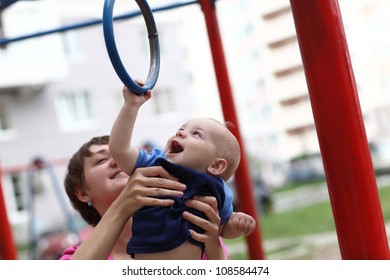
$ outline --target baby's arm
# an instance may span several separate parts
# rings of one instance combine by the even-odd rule
[[[111,132],[109,143],[109,150],[114,160],[121,170],[128,174],[132,172],[138,156],[138,149],[131,146],[132,135],[133,131],[139,108],[148,100],[152,97],[150,89],[145,95],[141,96],[134,94],[127,87],[123,87],[123,91],[124,103],[113,125]],[[137,83],[143,86],[142,82],[137,81]]]
[[[233,239],[238,237],[244,234],[247,236],[251,234],[255,229],[256,223],[254,219],[250,216],[242,212],[233,212],[231,216],[224,226],[222,226],[220,236],[227,239]]]

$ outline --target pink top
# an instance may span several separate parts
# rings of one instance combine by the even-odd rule
[[[76,245],[74,246],[72,246],[64,250],[62,257],[61,256],[60,260],[70,260],[71,257],[75,252],[78,248],[80,246]],[[226,247],[222,241],[220,238],[220,241],[224,252],[229,259],[229,255]],[[204,254],[203,253],[202,260],[207,260],[207,256]],[[113,260],[113,257],[110,255],[108,258],[108,260]]]
[[[70,260],[71,256],[75,253],[79,246],[77,245],[73,245],[75,246],[72,246],[64,250],[63,255],[61,256],[60,260]],[[112,256],[110,255],[109,254],[108,260],[113,260]]]

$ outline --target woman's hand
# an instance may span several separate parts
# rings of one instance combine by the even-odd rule
[[[163,198],[157,198],[163,196],[176,196],[180,197],[183,196],[183,192],[186,188],[185,184],[180,183],[176,178],[171,175],[161,166],[150,166],[152,167],[137,168],[133,174],[128,180],[124,189],[119,196],[116,201],[125,207],[124,211],[127,213],[129,219],[136,211],[145,206],[172,206],[175,200]]]
[[[183,212],[183,217],[190,222],[205,230],[203,234],[191,230],[191,237],[195,240],[201,242],[205,244],[205,252],[209,260],[210,259],[228,259],[228,257],[225,253],[222,246],[219,236],[219,232],[220,224],[221,220],[218,213],[217,204],[216,198],[211,196],[199,197],[197,196],[192,199],[185,202],[186,206],[193,208],[205,214],[207,220],[199,217],[187,211]]]

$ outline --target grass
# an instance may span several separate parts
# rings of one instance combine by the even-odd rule
[[[270,213],[261,218],[261,229],[264,240],[292,237],[301,235],[312,234],[330,231],[334,231],[335,229],[334,221],[330,201],[320,203],[302,208],[295,209],[280,213]],[[379,189],[379,195],[381,202],[382,210],[385,221],[390,221],[390,187],[384,187]]]
[[[261,218],[261,231],[263,241],[307,235],[319,233],[335,231],[335,226],[330,201],[320,203],[302,208],[299,208],[279,213],[269,213]],[[379,188],[379,195],[381,203],[384,220],[390,222],[390,186]],[[239,238],[234,240],[223,240],[227,244],[245,242],[245,238]],[[238,253],[231,256],[234,259],[247,259],[246,253]]]
[[[274,189],[274,193],[283,192],[300,188],[305,186],[309,186],[310,185],[314,187],[321,185],[322,183],[326,183],[325,179],[321,178],[318,179],[308,180],[307,181],[299,182],[285,183],[287,184],[278,187]]]
[[[381,202],[382,210],[385,222],[386,221],[390,221],[390,187],[386,187],[384,188],[380,188],[379,190],[379,194]]]
[[[283,238],[323,232],[327,231],[331,231],[335,229],[333,217],[331,211],[330,202],[325,202],[310,206],[280,213],[271,213],[261,218],[261,229],[264,240]]]

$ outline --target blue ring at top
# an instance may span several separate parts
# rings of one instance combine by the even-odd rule
[[[160,50],[157,29],[152,12],[146,0],[135,0],[137,3],[141,11],[145,21],[148,33],[150,50],[150,66],[148,76],[142,87],[133,80],[127,72],[119,56],[114,37],[113,20],[113,11],[115,0],[105,0],[103,12],[103,29],[106,47],[112,64],[120,80],[134,93],[138,95],[144,95],[147,91],[155,86],[158,78],[160,66]]]

